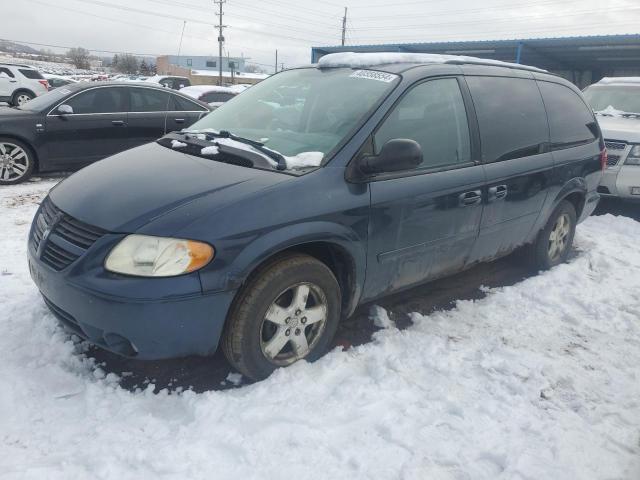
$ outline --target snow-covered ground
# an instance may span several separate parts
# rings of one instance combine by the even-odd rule
[[[451,310],[412,314],[413,326],[400,332],[382,308],[371,308],[375,323],[382,327],[371,343],[345,351],[335,350],[314,364],[300,363],[276,373],[263,382],[222,392],[153,392],[153,387],[133,393],[120,387],[116,376],[100,370],[57,325],[28,276],[25,254],[27,230],[38,203],[54,181],[42,181],[0,190],[0,479],[228,479],[494,479],[639,479],[640,471],[640,222],[610,215],[591,218],[579,227],[576,240],[579,252],[570,263],[512,286],[487,291],[482,300],[460,302]]]

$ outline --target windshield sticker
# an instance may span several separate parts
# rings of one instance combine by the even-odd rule
[[[349,76],[355,78],[360,78],[381,81],[387,83],[391,82],[398,77],[397,75],[385,72],[369,70],[357,70]]]

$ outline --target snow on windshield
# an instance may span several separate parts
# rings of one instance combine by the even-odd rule
[[[383,52],[360,53],[350,52],[341,52],[337,53],[328,54],[320,58],[318,65],[320,68],[331,67],[349,67],[353,68],[362,67],[369,67],[379,65],[403,63],[436,64],[461,62],[463,63],[486,64],[498,66],[515,67],[528,70],[542,72],[547,71],[538,68],[524,65],[474,57],[464,56],[417,53]]]

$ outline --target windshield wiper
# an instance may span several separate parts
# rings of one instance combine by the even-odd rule
[[[249,145],[260,152],[277,162],[277,170],[285,170],[287,167],[286,160],[283,155],[264,146],[264,143],[254,140],[236,135],[226,130],[222,130],[218,132],[202,131],[183,131],[179,133],[198,135],[204,135],[207,140],[214,141],[218,138],[226,138]]]

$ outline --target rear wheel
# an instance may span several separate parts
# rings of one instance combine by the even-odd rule
[[[577,218],[575,207],[569,202],[565,200],[560,203],[549,219],[545,227],[539,234],[535,242],[529,247],[530,259],[533,267],[539,270],[547,270],[561,263],[565,262],[569,254],[575,233]]]
[[[19,106],[23,105],[34,98],[36,97],[31,93],[26,91],[19,91],[14,94],[11,102],[13,106]]]
[[[31,150],[26,144],[14,139],[0,137],[0,185],[5,185],[21,183],[29,178],[33,171],[35,164],[34,156]]]
[[[287,366],[301,359],[312,361],[318,359],[326,352],[335,333],[340,316],[341,295],[338,283],[332,272],[325,264],[307,255],[294,254],[280,258],[263,267],[248,283],[234,303],[223,337],[222,346],[227,359],[243,374],[256,380],[266,378],[275,368]]]

